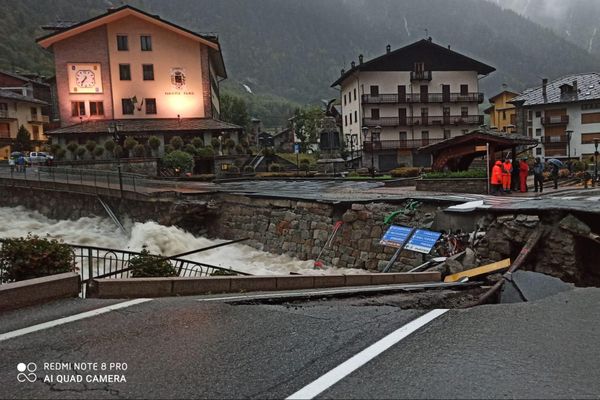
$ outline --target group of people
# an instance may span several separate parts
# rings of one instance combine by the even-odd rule
[[[11,157],[8,161],[11,173],[15,171],[16,168],[16,172],[25,172],[26,165],[26,161],[25,156],[21,155],[15,159]]]
[[[496,195],[509,194],[513,191],[519,191],[523,193],[528,191],[527,180],[530,168],[526,158],[514,162],[510,159],[498,160],[493,167],[490,180],[492,194]],[[532,167],[534,179],[534,192],[543,192],[543,178],[544,166],[539,157],[536,157],[533,167]],[[555,188],[557,187],[558,173],[558,169],[556,169],[556,176],[554,180]],[[554,169],[552,175],[554,179]]]

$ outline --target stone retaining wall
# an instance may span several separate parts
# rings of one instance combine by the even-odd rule
[[[276,199],[250,198],[242,196],[223,196],[220,206],[221,212],[215,220],[209,221],[209,233],[214,236],[229,239],[247,237],[251,239],[247,244],[266,251],[278,254],[287,254],[304,260],[316,259],[327,241],[336,222],[344,221],[330,248],[325,249],[319,259],[326,265],[343,268],[362,268],[372,270],[384,267],[396,249],[380,246],[379,241],[386,228],[383,223],[385,217],[394,211],[402,209],[403,205],[397,205],[381,203],[335,205],[324,203]],[[394,223],[402,225],[421,227],[429,227],[433,220],[437,206],[430,204],[423,204],[418,211],[398,216]],[[412,252],[404,251],[396,264],[402,265],[401,272],[421,263],[422,255]]]
[[[455,178],[451,179],[416,179],[416,190],[422,191],[443,192],[453,192],[477,194],[483,194],[487,193],[487,178]]]

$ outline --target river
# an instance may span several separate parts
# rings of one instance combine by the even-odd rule
[[[0,207],[0,238],[22,237],[30,233],[40,236],[48,236],[61,240],[66,243],[110,248],[134,251],[139,251],[145,246],[153,254],[172,255],[224,242],[221,240],[215,240],[197,236],[173,226],[164,226],[152,221],[141,223],[125,221],[124,225],[129,234],[124,234],[108,218],[94,217],[86,217],[75,220],[52,220],[37,212],[20,207],[12,208]],[[330,268],[323,271],[313,269],[313,260],[304,261],[284,255],[278,255],[258,250],[246,245],[239,243],[184,257],[187,259],[258,275],[288,274],[291,272],[305,274],[357,273],[365,271],[354,269],[344,269]]]

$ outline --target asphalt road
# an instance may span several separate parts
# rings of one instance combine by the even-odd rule
[[[385,305],[348,299],[286,304],[238,304],[221,301],[205,302],[192,297],[154,300],[5,340],[1,334],[43,322],[120,302],[111,300],[69,300],[0,315],[0,398],[284,398],[298,391],[386,336],[425,314],[428,310],[403,310],[386,301]],[[564,398],[598,397],[600,393],[600,350],[597,344],[600,339],[600,289],[578,289],[533,303],[487,306],[464,310],[450,310],[383,352],[318,395],[323,398]],[[44,362],[91,363],[127,363],[127,370],[58,371],[44,368]],[[58,375],[77,376],[87,380],[89,376],[118,375],[127,381],[119,383],[57,383]],[[36,382],[17,382],[18,363],[36,363]],[[55,382],[42,382],[51,375]]]

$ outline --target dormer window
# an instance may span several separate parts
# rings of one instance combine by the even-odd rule
[[[568,84],[564,84],[560,86],[561,97],[563,95],[569,94],[573,92],[573,86],[572,86]]]
[[[415,62],[414,65],[414,71],[417,72],[421,72],[425,71],[425,66],[424,62]]]

